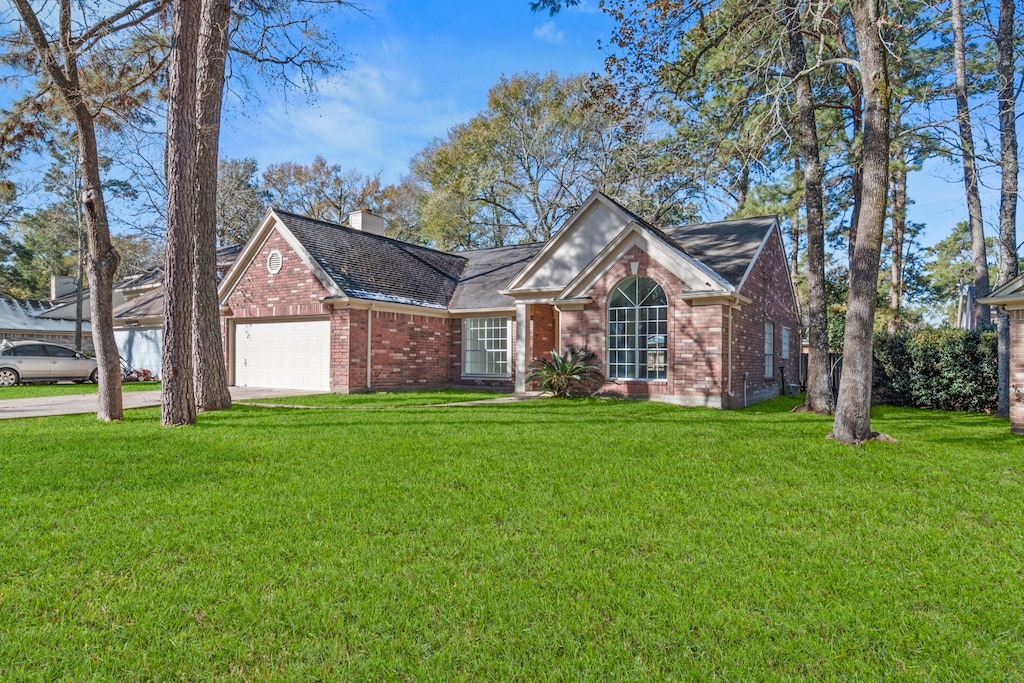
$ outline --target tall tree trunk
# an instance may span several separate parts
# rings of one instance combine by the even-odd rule
[[[786,25],[790,55],[790,71],[795,77],[794,87],[800,122],[801,155],[803,163],[804,195],[807,219],[808,334],[809,341],[807,386],[804,408],[817,413],[831,413],[831,392],[829,384],[829,360],[825,268],[823,193],[821,166],[813,99],[809,77],[806,73],[807,61],[797,0],[786,0]]]
[[[173,7],[171,48],[168,79],[167,150],[167,218],[162,375],[162,425],[167,426],[192,425],[196,420],[196,405],[193,378],[192,343],[192,320],[196,210],[195,204],[197,131],[195,112],[198,39],[201,11],[199,0],[174,0]]]
[[[48,75],[75,123],[79,155],[79,170],[82,183],[81,206],[85,219],[89,249],[85,265],[91,287],[91,317],[94,346],[97,355],[98,393],[97,418],[104,421],[117,421],[123,418],[119,354],[113,330],[112,300],[114,277],[120,258],[111,241],[100,175],[100,168],[94,118],[83,98],[79,77],[77,46],[71,40],[73,20],[70,0],[61,0],[59,4],[60,40],[52,44],[28,0],[12,0],[18,12]],[[63,65],[56,52],[59,48],[63,57]]]
[[[907,184],[907,174],[906,151],[902,142],[897,141],[894,145],[894,155],[891,185],[892,207],[891,213],[892,235],[890,246],[890,277],[889,306],[892,312],[892,318],[889,324],[889,331],[894,332],[903,327],[902,306],[904,287],[904,267],[903,254],[906,228]],[[894,128],[898,131],[901,125],[901,114],[897,111],[894,115]]]
[[[1018,179],[1018,155],[1016,129],[1015,50],[1016,36],[1014,32],[1015,0],[1000,0],[999,26],[997,36],[997,89],[999,106],[1001,186],[999,220],[999,259],[998,284],[1003,285],[1018,274],[1017,238],[1016,231],[1017,204],[1019,192]],[[1009,415],[1010,405],[1009,356],[1010,333],[1009,317],[1001,310],[997,317],[998,339],[998,391],[997,414],[1004,417]]]
[[[799,277],[799,261],[801,241],[803,230],[800,219],[799,206],[794,213],[792,221],[792,225],[790,233],[791,239],[791,247],[789,255],[789,266],[791,279],[795,282]],[[794,182],[797,182],[796,178],[802,178],[803,174],[801,157],[797,155],[793,158],[794,170]]]
[[[966,55],[962,0],[951,0],[951,23],[953,34],[956,108],[961,141],[963,168],[971,239],[975,294],[971,309],[968,313],[969,321],[968,328],[978,325],[988,325],[990,320],[990,306],[977,303],[978,298],[987,296],[990,286],[976,158],[968,100],[966,64]]]
[[[854,27],[860,59],[860,74],[864,100],[863,165],[863,183],[856,241],[850,267],[850,286],[844,340],[843,373],[837,402],[832,436],[842,443],[858,443],[875,436],[870,427],[870,416],[873,362],[873,325],[877,294],[877,282],[886,213],[890,132],[890,98],[885,47],[880,34],[883,20],[877,0],[852,0],[852,11]]]
[[[216,207],[219,138],[231,0],[204,0],[199,39],[199,55],[196,116],[198,123],[198,141],[195,186],[196,215],[195,254],[195,284],[193,310],[193,358],[197,409],[203,412],[228,408],[231,404],[221,337],[216,275]]]
[[[97,418],[104,421],[117,421],[123,418],[120,359],[113,328],[113,299],[114,277],[121,257],[111,243],[107,216],[102,193],[97,146],[93,121],[84,104],[80,103],[76,109],[80,159],[83,183],[82,202],[88,230],[89,251],[86,267],[90,283],[90,307],[93,342],[98,364],[98,395]]]

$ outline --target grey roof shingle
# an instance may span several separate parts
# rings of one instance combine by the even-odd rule
[[[310,255],[349,297],[415,305],[446,309],[467,261],[460,255],[449,254],[326,222],[275,210],[286,226],[306,248]]]
[[[739,287],[743,278],[762,243],[777,221],[773,215],[670,227],[659,230],[689,255],[706,265],[735,287]]]
[[[459,255],[467,259],[467,265],[456,288],[449,307],[454,310],[467,310],[511,307],[515,303],[513,298],[500,293],[543,247],[543,243],[498,247],[489,249],[461,252]]]

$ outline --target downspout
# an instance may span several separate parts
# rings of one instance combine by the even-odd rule
[[[366,353],[366,387],[368,390],[372,389],[372,324],[373,304],[370,304],[368,309]]]

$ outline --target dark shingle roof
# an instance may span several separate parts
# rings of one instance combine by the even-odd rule
[[[777,220],[773,215],[708,223],[704,223],[664,228],[659,230],[692,257],[709,267],[735,287],[739,286],[751,262],[757,254],[759,247]]]
[[[286,226],[306,248],[311,256],[348,296],[355,298],[416,305],[434,308],[447,308],[466,263],[464,257],[449,254],[282,211],[274,210]]]
[[[514,303],[513,298],[500,293],[543,247],[542,243],[500,247],[474,251],[460,252],[459,255],[467,259],[467,264],[450,303],[450,309],[457,310],[497,308],[511,307]]]

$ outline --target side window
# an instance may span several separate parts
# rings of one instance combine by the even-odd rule
[[[13,356],[15,355],[14,351],[16,350],[12,347],[8,348],[0,349],[0,356]]]
[[[790,346],[791,342],[790,335],[790,328],[784,326],[781,329],[781,344],[780,355],[781,359],[786,360],[790,359]]]
[[[27,344],[16,347],[16,355],[22,357],[46,357],[49,355],[46,350],[43,344]]]
[[[45,347],[50,356],[61,358],[75,358],[76,354],[73,350],[63,347],[52,345],[46,345]]]
[[[767,379],[773,378],[774,374],[774,327],[773,323],[765,323],[764,354],[764,377]]]

